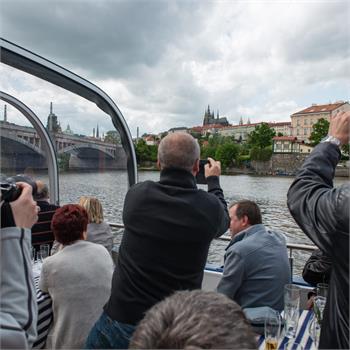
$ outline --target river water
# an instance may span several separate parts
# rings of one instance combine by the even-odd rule
[[[301,231],[289,213],[286,202],[286,194],[294,178],[288,177],[266,177],[246,175],[232,175],[228,176],[221,176],[220,180],[227,203],[242,199],[249,199],[257,202],[262,212],[263,222],[268,227],[282,231],[286,236],[288,242],[294,243],[311,244],[310,240]],[[122,213],[124,198],[127,191],[127,175],[125,171],[106,171],[102,172],[64,173],[60,175],[59,179],[60,185],[60,204],[77,203],[80,197],[85,195],[97,197],[103,205],[105,218],[108,222],[122,223]],[[208,263],[222,266],[224,254],[228,241],[214,240],[211,245],[208,257]],[[300,273],[309,253],[295,252],[295,273]],[[148,180],[159,181],[159,172],[143,171],[139,173],[139,181]],[[339,185],[348,179],[337,178],[334,184]],[[116,243],[120,242],[121,234],[116,237]],[[206,185],[199,185],[200,188],[206,189]]]

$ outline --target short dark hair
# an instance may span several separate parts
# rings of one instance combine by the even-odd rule
[[[231,208],[236,205],[237,206],[236,211],[236,216],[240,219],[247,215],[249,222],[250,225],[262,224],[262,218],[259,206],[254,202],[249,200],[242,200],[231,204],[230,207]]]
[[[194,290],[192,291],[180,291],[158,303],[148,310],[144,318],[137,327],[131,339],[129,348],[150,349],[154,348],[195,349],[210,349],[215,348],[228,349],[257,348],[254,334],[243,312],[238,304],[224,295],[219,293],[200,290]]]
[[[53,216],[51,224],[51,229],[53,232],[56,240],[60,243],[64,245],[68,245],[78,240],[83,238],[83,232],[87,230],[88,219],[88,215],[85,209],[79,205],[73,204],[69,204],[58,208]]]

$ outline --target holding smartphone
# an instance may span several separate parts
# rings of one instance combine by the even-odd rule
[[[207,184],[207,181],[205,177],[205,172],[204,167],[208,162],[208,160],[199,160],[199,171],[196,176],[196,180],[197,184]]]

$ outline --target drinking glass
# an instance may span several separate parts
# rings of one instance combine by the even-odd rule
[[[317,296],[319,296],[327,298],[328,290],[329,285],[325,283],[318,283],[316,286],[316,292]]]
[[[321,328],[321,327],[315,315],[313,315],[312,319],[309,325],[309,334],[314,343],[315,346],[318,350],[320,336]]]
[[[304,347],[299,343],[292,341],[294,340],[289,340],[284,346],[284,350],[304,350]]]
[[[284,290],[284,308],[285,330],[285,336],[289,338],[294,338],[297,330],[299,318],[300,294],[300,289],[298,286],[291,284],[286,284]]]
[[[41,244],[39,250],[40,253],[41,251],[41,260],[42,260],[50,255],[50,245],[48,244]]]
[[[314,299],[313,310],[316,317],[317,321],[319,324],[320,325],[322,325],[323,314],[326,303],[326,298],[322,296],[318,296],[318,295],[314,297]]]
[[[281,327],[281,317],[278,311],[271,313],[270,313],[266,316],[265,321],[265,350],[276,350],[278,347],[278,342],[280,337]]]
[[[42,244],[39,249],[38,256],[41,262],[43,262],[44,259],[49,256],[49,254],[50,246],[47,244]]]

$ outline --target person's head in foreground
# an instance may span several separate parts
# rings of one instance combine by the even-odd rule
[[[192,291],[179,291],[153,306],[146,314],[144,318],[137,327],[130,342],[129,348],[149,349],[153,348],[194,349],[257,349],[257,344],[252,329],[239,305],[224,295],[219,293],[200,290]]]
[[[56,240],[64,246],[72,244],[77,241],[86,239],[86,233],[88,221],[88,215],[85,209],[79,205],[75,204],[69,204],[61,207],[62,208],[57,209],[52,219],[51,228],[54,234]]]

